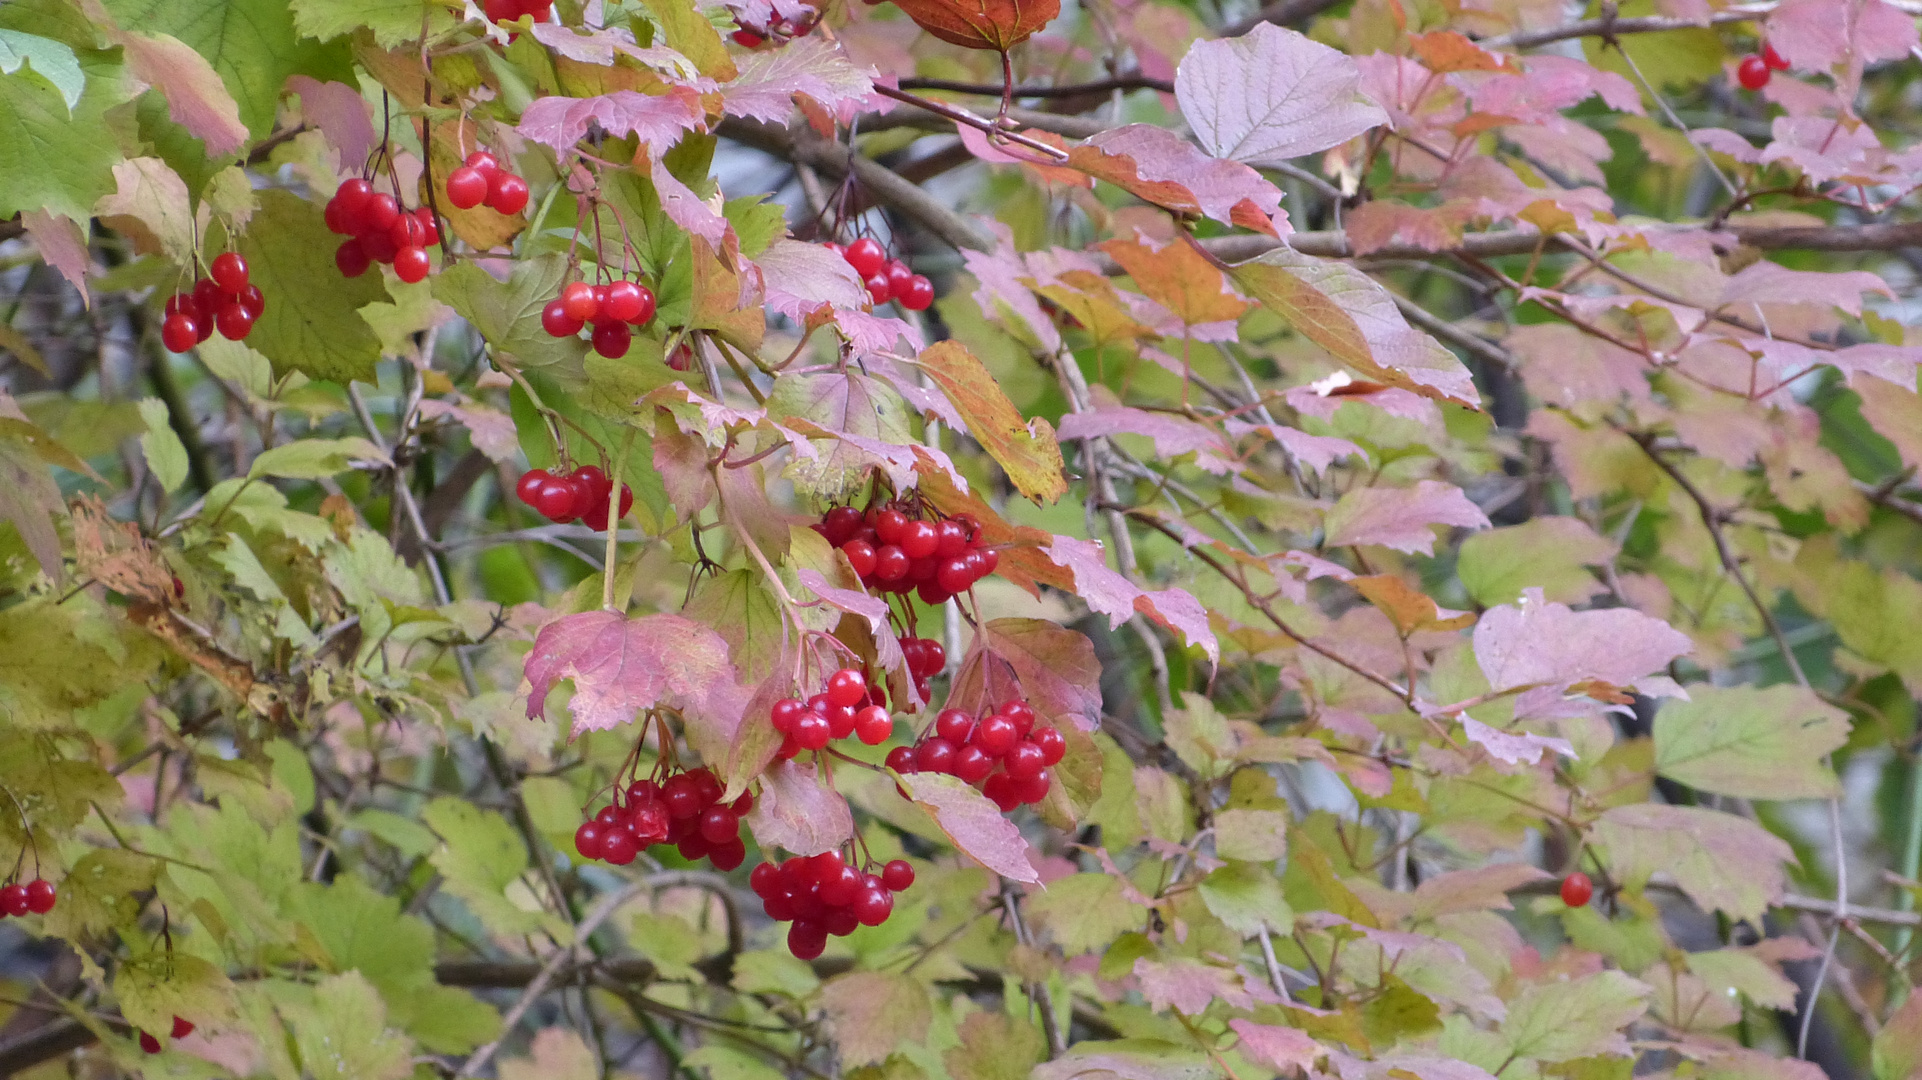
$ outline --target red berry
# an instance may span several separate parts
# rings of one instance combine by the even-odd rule
[[[530,504],[539,512],[550,520],[557,523],[571,520],[575,515],[575,509],[579,499],[578,487],[570,480],[564,477],[549,476],[540,486]]]
[[[356,224],[368,202],[375,193],[370,181],[359,177],[346,180],[339,186],[332,200],[339,205],[343,220],[351,224]]]
[[[596,320],[600,314],[601,304],[591,285],[582,281],[568,283],[559,293],[559,299],[566,313],[574,319],[584,323]]]
[[[596,324],[590,338],[594,349],[602,357],[613,359],[623,357],[631,348],[632,332],[627,323],[611,321],[604,321]]]
[[[27,915],[30,910],[25,886],[16,883],[0,888],[0,914],[17,917]]]
[[[194,346],[199,339],[199,326],[194,318],[184,313],[179,313],[168,316],[164,321],[162,328],[162,339],[165,346],[170,352],[181,353]]]
[[[542,323],[544,331],[556,338],[576,337],[584,325],[584,321],[574,318],[568,314],[562,301],[555,299],[547,303],[542,309]]]
[[[209,276],[222,291],[230,296],[238,295],[246,289],[249,283],[249,267],[245,259],[236,252],[229,251],[215,258],[209,268]]]
[[[924,310],[931,306],[935,296],[933,284],[927,277],[918,274],[913,276],[902,286],[897,286],[893,297],[905,308],[917,311]]]
[[[898,544],[908,519],[899,511],[891,508],[880,511],[876,516],[874,524],[878,538],[884,544]]]
[[[422,233],[419,247],[432,247],[440,243],[440,232],[431,208],[424,206],[417,209],[414,216],[421,225]]]
[[[780,880],[779,868],[774,864],[764,862],[756,866],[750,874],[749,882],[751,890],[757,895],[766,898],[773,894],[779,888]]]
[[[1560,887],[1560,894],[1564,904],[1571,908],[1579,908],[1588,904],[1593,894],[1593,884],[1589,876],[1582,872],[1577,871],[1565,877]]]
[[[389,238],[397,250],[413,247],[425,247],[426,227],[416,213],[403,213],[388,230]]]
[[[1016,744],[1006,755],[1004,766],[1008,774],[1016,779],[1020,779],[1037,775],[1046,768],[1044,751],[1037,745],[1031,741],[1024,740]]]
[[[397,200],[391,195],[384,193],[374,193],[368,198],[358,217],[358,232],[364,236],[371,233],[387,233],[400,216],[401,211]]]
[[[459,209],[471,209],[479,205],[486,199],[490,187],[487,177],[481,170],[469,165],[463,165],[448,175],[446,182],[446,191],[450,203]]]
[[[146,1054],[158,1054],[161,1050],[161,1046],[157,1038],[148,1032],[140,1031],[138,1040],[141,1048]]]
[[[916,763],[919,770],[924,772],[945,773],[951,771],[957,751],[954,744],[943,738],[937,736],[922,741],[916,749]]]
[[[875,886],[865,886],[857,894],[851,906],[854,913],[861,925],[873,927],[881,925],[886,922],[892,911],[893,903],[892,894],[883,887]]]
[[[972,564],[964,557],[943,560],[936,574],[935,583],[942,590],[951,594],[957,594],[967,591],[977,579],[972,570]]]
[[[922,602],[930,606],[937,606],[947,603],[954,594],[942,588],[935,581],[921,581],[916,590],[917,595]]]
[[[923,559],[933,555],[938,548],[938,538],[934,525],[924,521],[914,521],[907,524],[903,530],[900,542],[900,549],[911,560]]]
[[[858,713],[855,719],[855,733],[864,745],[878,745],[886,741],[892,733],[893,726],[891,717],[885,708],[877,705],[870,705]]]
[[[723,844],[738,836],[739,821],[731,809],[721,806],[711,806],[702,813],[700,820],[700,834],[712,844]]]
[[[626,829],[612,829],[605,834],[603,857],[605,861],[613,865],[629,865],[639,853],[640,845],[634,834]]]
[[[863,875],[852,866],[843,865],[837,869],[823,877],[819,889],[819,896],[824,903],[834,907],[845,907],[853,902],[863,883]]]
[[[840,546],[857,576],[865,581],[875,571],[876,557],[875,549],[865,541],[858,539],[852,539]]]
[[[978,783],[987,778],[995,770],[995,761],[974,744],[961,747],[956,756],[953,773],[956,777],[971,785]]]
[[[608,526],[608,500],[603,492],[603,497],[594,503],[591,508],[583,511],[580,515],[582,523],[597,531],[605,531]],[[628,485],[622,484],[616,519],[624,518],[631,509],[634,501],[633,492]]]
[[[982,791],[1003,812],[1011,811],[1023,804],[1021,796],[1016,787],[1016,781],[1006,773],[998,773],[989,777],[983,786]]]
[[[1014,721],[1005,715],[995,714],[984,718],[974,730],[971,743],[993,758],[999,758],[1007,754],[1015,745],[1019,737]]]
[[[823,915],[823,921],[829,933],[838,937],[844,937],[854,932],[861,925],[854,911],[847,907],[832,907]]]
[[[961,522],[948,518],[934,524],[937,544],[934,554],[943,559],[953,559],[963,555],[969,550],[969,534],[967,529]]]
[[[1773,70],[1787,70],[1790,66],[1789,62],[1770,44],[1765,43],[1761,54],[1766,66]]]
[[[916,876],[912,866],[904,860],[896,859],[886,864],[881,875],[882,884],[891,892],[900,892],[912,887]]]
[[[882,272],[888,277],[890,284],[890,293],[898,297],[908,281],[914,276],[912,270],[901,259],[890,259],[885,265]]]
[[[417,246],[409,246],[398,249],[393,263],[397,276],[404,282],[415,283],[424,279],[431,271],[431,262],[425,250]]]
[[[829,677],[825,691],[831,704],[842,706],[854,706],[866,697],[866,681],[861,672],[850,668],[845,668],[834,672]]]
[[[890,751],[885,760],[885,765],[890,769],[903,775],[912,773],[917,771],[916,753],[913,747],[899,746]]]
[[[1044,770],[1034,775],[1026,777],[1010,777],[1009,791],[1019,804],[1036,804],[1045,798],[1051,785],[1051,776]]]
[[[174,1016],[171,1034],[172,1039],[180,1039],[192,1034],[196,1027],[193,1023],[178,1016]]]
[[[56,903],[57,898],[55,888],[47,880],[37,878],[26,886],[29,911],[36,914],[44,914],[52,910]]]
[[[930,678],[945,668],[945,648],[938,642],[930,639],[923,639],[922,650],[922,666],[914,673],[925,678]]]
[[[949,708],[941,711],[936,718],[936,731],[939,736],[958,746],[964,745],[968,742],[974,726],[974,720],[964,710]]]
[[[892,287],[885,273],[877,273],[866,277],[864,284],[873,304],[877,305],[887,303],[892,298]]]
[[[737,837],[713,846],[708,853],[708,857],[715,869],[726,872],[734,870],[745,860],[746,850],[744,842]]]
[[[605,317],[631,323],[645,323],[647,319],[642,317],[644,309],[651,316],[653,306],[643,299],[651,300],[651,294],[646,294],[640,286],[634,282],[622,280],[607,284],[601,306]]]
[[[794,721],[806,711],[806,707],[800,700],[792,698],[776,700],[770,711],[770,721],[776,731],[784,734],[791,731]]]
[[[738,44],[749,49],[754,49],[761,45],[765,40],[763,36],[746,29],[740,29],[732,33],[731,37]]]
[[[533,469],[522,474],[516,485],[516,494],[523,503],[532,506],[542,483],[552,475],[543,469]]]
[[[392,263],[399,249],[393,242],[390,229],[365,231],[358,236],[359,243],[371,261],[383,263]]]
[[[1751,55],[1743,58],[1737,69],[1738,80],[1743,87],[1752,91],[1760,89],[1770,81],[1771,70],[1763,58],[1757,55]]]
[[[574,837],[577,853],[587,860],[597,860],[603,857],[606,851],[606,839],[600,826],[593,820],[580,825]]]
[[[491,177],[487,205],[505,216],[519,214],[529,202],[529,189],[524,179],[516,175],[502,171]]]
[[[502,167],[497,157],[490,152],[482,149],[477,149],[469,154],[464,160],[464,166],[474,168],[491,181],[492,174],[500,171]]]
[[[641,847],[666,841],[671,829],[671,820],[665,807],[658,798],[650,797],[630,804],[627,817],[627,828]]]
[[[788,946],[792,955],[801,960],[812,960],[818,958],[824,950],[828,934],[825,924],[809,920],[798,920],[791,925],[787,938]]]
[[[669,778],[663,786],[663,799],[671,816],[677,820],[694,818],[706,805],[700,796],[699,785],[691,774],[682,773]]]
[[[215,325],[222,336],[230,340],[240,340],[248,336],[254,321],[252,314],[237,300],[229,299],[221,305],[214,319]]]
[[[604,510],[609,500],[612,489],[611,481],[599,467],[591,465],[577,467],[569,476],[580,490],[580,499],[575,516],[582,516],[597,508]]]
[[[1018,736],[1026,736],[1033,727],[1037,717],[1032,707],[1024,701],[1015,700],[1004,703],[999,711],[1015,724]]]
[[[885,251],[876,240],[864,237],[849,244],[844,254],[844,258],[863,279],[868,279],[883,271],[887,260]]]
[[[855,538],[857,531],[862,527],[862,516],[853,506],[837,506],[827,512],[822,519],[830,543],[839,546]]]
[[[804,750],[821,750],[832,740],[832,730],[828,719],[821,714],[810,710],[795,720],[792,733],[795,740]]]
[[[337,268],[344,277],[351,278],[359,277],[369,269],[372,260],[359,240],[354,238],[348,238],[336,250],[335,259]]]
[[[265,305],[264,293],[255,285],[250,284],[235,298],[246,309],[251,317],[256,321],[264,311]]]
[[[855,733],[857,708],[853,705],[830,705],[825,714],[830,724],[830,735],[832,739],[847,738]],[[864,688],[862,698],[864,702],[866,697]]]
[[[1042,748],[1044,765],[1051,767],[1059,762],[1065,756],[1066,744],[1065,738],[1058,729],[1050,727],[1035,729],[1029,737],[1029,741]]]

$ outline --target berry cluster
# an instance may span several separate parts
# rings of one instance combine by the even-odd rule
[[[879,243],[871,238],[861,238],[845,246],[833,243],[827,245],[844,259],[862,278],[873,303],[879,305],[894,300],[906,309],[918,311],[928,309],[934,298],[933,285],[927,277],[913,273],[905,263],[898,259],[890,259]]]
[[[335,253],[336,266],[343,276],[354,279],[367,271],[373,262],[391,264],[400,280],[411,283],[423,280],[433,268],[426,249],[440,241],[439,231],[430,208],[404,209],[394,195],[375,191],[370,181],[357,177],[344,182],[324,208],[328,229],[346,237]]]
[[[844,553],[865,587],[902,594],[914,589],[924,602],[936,606],[967,590],[998,567],[999,553],[982,545],[980,524],[966,514],[933,522],[908,516],[919,512],[899,505],[873,506],[865,514],[850,506],[834,507],[813,528]]]
[[[577,336],[587,324],[592,323],[591,341],[596,352],[609,359],[623,357],[630,348],[633,327],[644,326],[652,320],[656,311],[656,297],[646,285],[626,280],[618,280],[592,286],[584,281],[572,282],[563,287],[559,295],[544,306],[541,317],[543,329],[551,336],[561,338]]]
[[[795,698],[777,700],[770,709],[770,722],[785,737],[777,756],[784,760],[793,758],[802,752],[824,749],[831,740],[857,736],[865,745],[880,745],[892,735],[893,720],[886,708],[884,691],[878,686],[871,686],[861,671],[850,667],[833,672],[828,679],[824,691],[814,695],[805,702]]]
[[[723,788],[711,770],[705,768],[668,775],[664,780],[639,779],[576,831],[574,844],[582,857],[618,865],[629,865],[640,851],[657,844],[672,844],[689,861],[707,857],[718,871],[732,871],[746,859],[745,845],[739,836],[740,820],[753,807],[753,796],[745,792],[731,804],[720,804]]]
[[[504,216],[519,214],[528,203],[530,193],[526,180],[504,167],[493,154],[484,150],[477,150],[467,156],[463,165],[450,173],[444,184],[450,203],[460,209],[471,209],[483,203]],[[534,21],[541,21],[546,18],[547,5],[543,4]],[[521,13],[533,13],[528,7],[522,6]]]
[[[1737,70],[1738,80],[1743,87],[1751,91],[1759,90],[1769,82],[1774,71],[1787,70],[1790,65],[1770,44],[1764,43],[1761,53],[1748,55],[1739,64]]]
[[[838,850],[817,855],[793,857],[779,864],[761,863],[750,874],[750,886],[763,902],[764,912],[776,922],[792,922],[787,938],[789,950],[798,959],[811,960],[821,956],[829,936],[847,936],[859,926],[879,926],[887,920],[893,909],[893,893],[904,891],[914,883],[914,869],[904,860],[890,861],[879,876],[846,864]]]
[[[196,1027],[193,1023],[176,1015],[173,1019],[171,1038],[176,1040],[184,1038],[193,1033]],[[162,1048],[157,1038],[146,1031],[140,1031],[138,1041],[143,1051],[148,1054],[158,1054]]]
[[[238,253],[228,252],[215,258],[209,268],[209,276],[198,279],[190,291],[176,293],[166,302],[162,333],[163,344],[171,352],[180,353],[209,338],[216,329],[227,339],[238,340],[246,338],[265,307],[264,293],[249,281],[249,266]]]
[[[929,700],[929,681],[945,668],[947,659],[945,649],[937,640],[908,637],[901,639],[900,644],[910,676],[921,699]]]
[[[488,21],[498,24],[512,23],[524,16],[530,17],[534,23],[546,22],[550,18],[553,4],[552,0],[484,0],[483,9]]]
[[[11,916],[17,917],[29,914],[44,914],[52,910],[57,900],[56,890],[47,880],[37,878],[23,885],[16,881],[0,888],[0,918]]]
[[[523,502],[553,522],[559,523],[577,519],[597,532],[608,528],[608,510],[613,484],[603,470],[595,466],[582,466],[565,475],[557,475],[544,469],[533,469],[523,474],[517,483],[516,493]],[[622,484],[618,516],[624,517],[633,505],[633,494],[628,485]]]
[[[1565,905],[1571,908],[1579,908],[1588,904],[1593,895],[1593,884],[1589,876],[1579,870],[1568,875],[1560,885],[1560,896]]]
[[[1039,803],[1052,785],[1049,769],[1065,755],[1066,741],[1060,731],[1052,727],[1035,727],[1036,713],[1025,701],[1010,701],[976,720],[960,709],[945,709],[937,715],[933,735],[926,734],[913,747],[897,747],[887,756],[886,765],[898,773],[932,772],[952,775],[980,789],[1005,812],[1024,804]]]
[[[778,19],[764,25],[748,22],[738,15],[735,20],[738,29],[731,34],[732,40],[746,49],[755,49],[771,40],[780,43],[796,38],[803,37],[810,33],[818,21],[818,16],[810,12],[805,17]]]

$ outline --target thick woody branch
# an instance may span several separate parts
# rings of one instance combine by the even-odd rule
[[[1803,250],[1841,252],[1885,251],[1922,246],[1922,222],[1845,226],[1798,227],[1726,225],[1718,231],[1732,234],[1740,244],[1763,250]],[[1459,244],[1436,250],[1405,244],[1391,245],[1365,253],[1368,258],[1430,259],[1454,255],[1489,257],[1530,254],[1544,242],[1543,234],[1531,231],[1506,229],[1466,235]],[[1294,232],[1285,242],[1300,253],[1324,257],[1349,258],[1358,256],[1344,231]],[[1211,253],[1227,262],[1249,259],[1281,245],[1282,241],[1256,234],[1241,234],[1200,241]]]

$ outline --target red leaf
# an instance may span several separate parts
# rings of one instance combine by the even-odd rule
[[[86,277],[91,265],[86,237],[80,225],[69,218],[44,210],[32,210],[21,213],[21,224],[47,264],[56,268],[79,292],[85,304],[90,307],[90,296]]]
[[[1412,488],[1364,487],[1349,490],[1325,517],[1326,546],[1335,547],[1356,544],[1377,544],[1408,553],[1431,554],[1434,540],[1433,525],[1487,528],[1491,524],[1485,514],[1456,487],[1443,482],[1423,480]]]
[[[1088,732],[1099,727],[1102,708],[1100,685],[1101,668],[1090,639],[1078,632],[1041,619],[1002,618],[985,623],[957,671],[949,696],[950,706],[979,712],[1017,697],[1025,697],[1042,718],[1058,726],[1072,725]]]
[[[1005,52],[1044,27],[1060,13],[1060,0],[896,0],[897,4],[916,23],[939,39],[965,48]]]
[[[1020,882],[1035,883],[1040,879],[1029,859],[1028,846],[1017,827],[1001,814],[993,802],[960,780],[943,774],[915,773],[901,778],[914,802],[928,812],[956,848],[999,875]]]
[[[835,849],[854,835],[853,819],[846,799],[823,784],[814,764],[784,760],[761,774],[762,786],[755,805],[746,821],[763,851],[778,847],[798,855],[811,855]]]
[[[896,637],[889,624],[890,608],[885,600],[863,592],[834,586],[818,571],[804,567],[797,570],[797,580],[829,606],[866,621],[876,648],[876,663],[880,668],[891,671],[905,666],[905,660]]]
[[[750,693],[738,684],[725,641],[715,631],[674,614],[659,614],[631,620],[616,612],[594,611],[564,617],[542,628],[525,662],[524,675],[530,687],[526,714],[531,718],[544,716],[545,698],[556,683],[571,678],[576,689],[568,707],[574,718],[572,734],[609,729],[632,720],[643,710],[661,706],[678,709],[690,725],[706,726],[724,742],[732,737]]]

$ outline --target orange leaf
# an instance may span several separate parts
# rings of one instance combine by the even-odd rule
[[[1017,489],[1035,502],[1054,501],[1067,493],[1064,465],[1052,426],[1042,417],[1026,423],[983,363],[957,341],[940,341],[919,355],[919,364],[941,388],[967,423],[969,432],[1001,466]]]
[[[1098,245],[1112,257],[1132,279],[1137,289],[1174,313],[1190,326],[1214,322],[1236,320],[1252,306],[1227,290],[1224,275],[1189,245],[1178,241],[1158,250],[1138,241],[1115,239]]]
[[[1412,49],[1425,66],[1438,73],[1462,71],[1517,71],[1511,59],[1485,50],[1459,33],[1445,30],[1411,37]]]
[[[1428,596],[1414,589],[1396,576],[1383,574],[1353,578],[1349,583],[1388,617],[1403,637],[1421,630],[1445,631],[1459,629],[1474,624],[1474,613],[1456,612],[1441,608]]]
[[[1045,26],[1060,13],[1060,0],[897,0],[897,4],[916,23],[939,39],[965,48],[1005,52]]]

